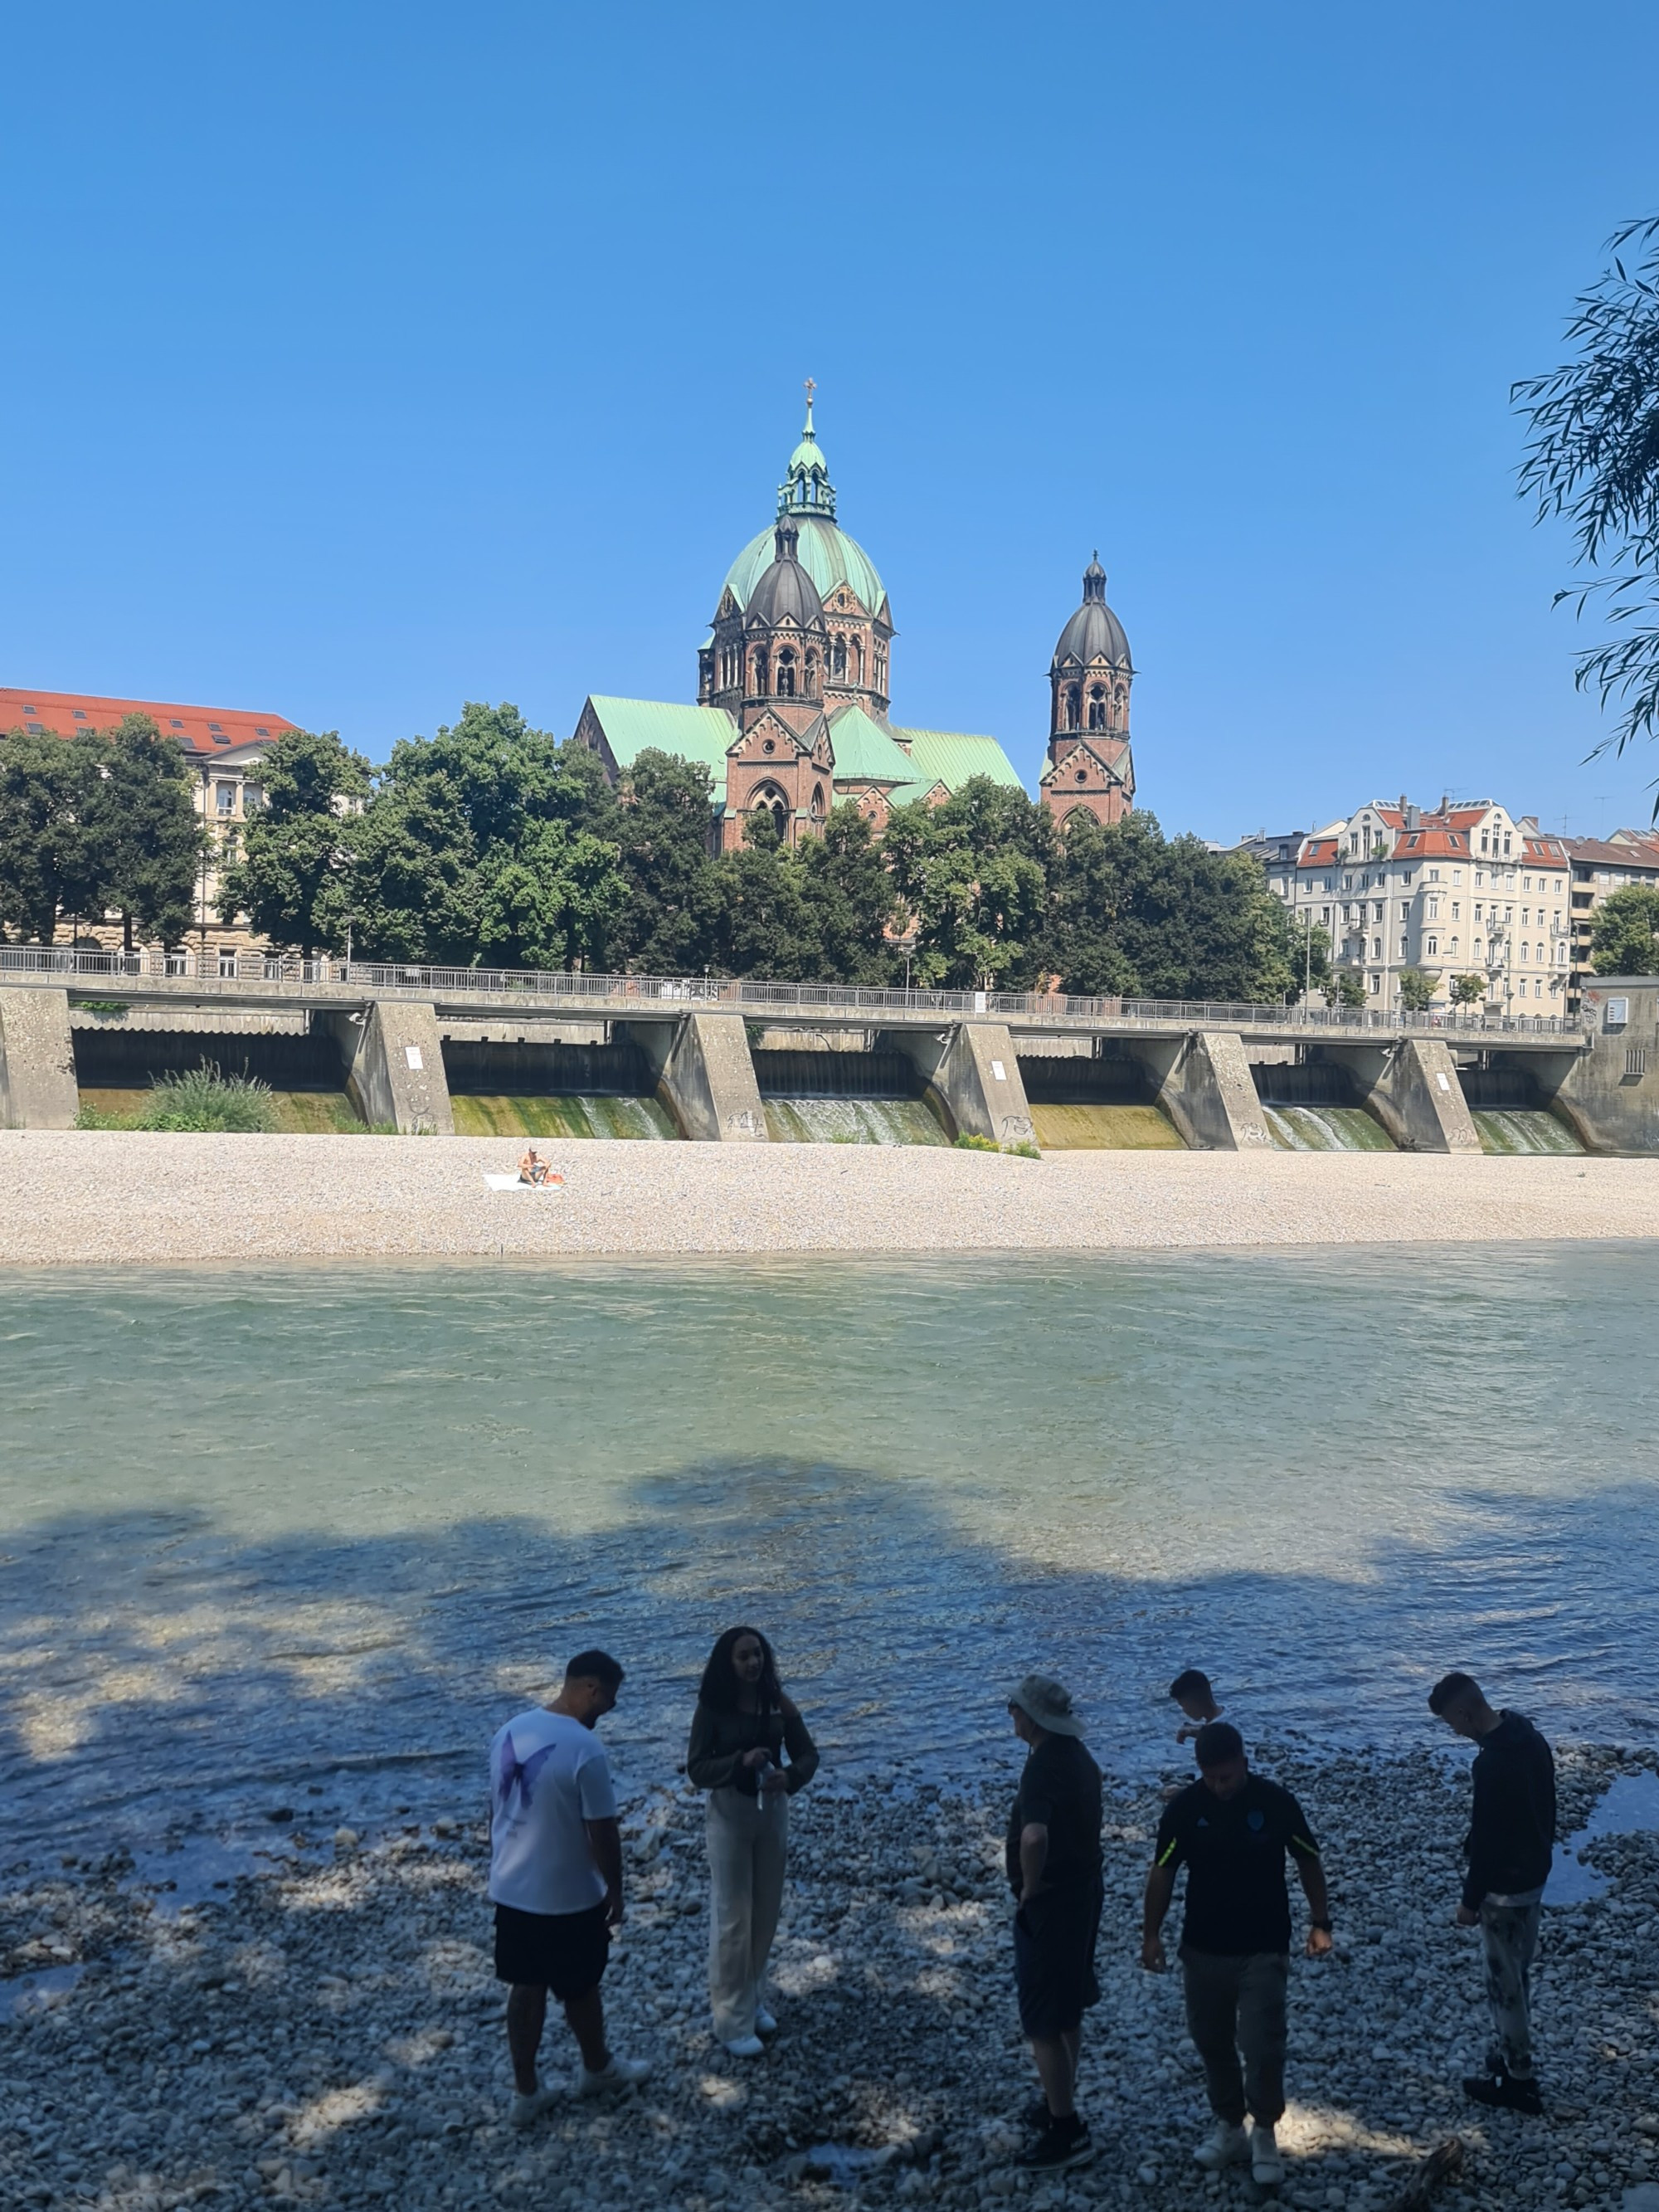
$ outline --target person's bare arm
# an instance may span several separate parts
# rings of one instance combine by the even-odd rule
[[[1308,1957],[1317,1957],[1330,1952],[1333,1947],[1328,1888],[1322,1861],[1298,1852],[1294,1854],[1297,1870],[1310,1910],[1310,1923],[1305,1948]]]
[[[1019,1842],[1019,1859],[1022,1880],[1020,1903],[1024,1903],[1042,1890],[1049,1850],[1049,1831],[1045,1824],[1031,1822],[1022,1828]]]
[[[623,1863],[619,1821],[615,1817],[584,1822],[591,1854],[605,1887],[606,1925],[615,1927],[624,1917]]]
[[[1149,1972],[1162,1972],[1167,1969],[1167,1960],[1160,1932],[1174,1895],[1175,1869],[1155,1864],[1149,1872],[1144,1899],[1141,1963]]]

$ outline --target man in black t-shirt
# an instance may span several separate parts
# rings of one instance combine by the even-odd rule
[[[1030,1747],[1007,1828],[1006,1868],[1018,1905],[1014,1925],[1016,1980],[1022,2027],[1030,2041],[1045,2097],[1030,2116],[1039,2130],[1037,2139],[1018,2159],[1023,2167],[1056,2172],[1090,2163],[1095,2154],[1086,2126],[1075,2110],[1074,2092],[1083,2012],[1100,2000],[1093,1959],[1103,1900],[1102,1786],[1099,1771],[1080,1740],[1081,1724],[1062,1686],[1047,1678],[1032,1674],[1010,1694],[1009,1709],[1017,1734]]]
[[[1287,1854],[1295,1864],[1311,1914],[1306,1954],[1316,1958],[1331,1951],[1333,1939],[1325,1881],[1316,1844],[1294,1796],[1250,1772],[1239,1733],[1223,1721],[1203,1727],[1194,1747],[1200,1777],[1165,1807],[1146,1893],[1141,1963],[1150,1971],[1164,1972],[1167,1963],[1160,1934],[1181,1865],[1188,1869],[1181,1956],[1188,2028],[1204,2065],[1216,2130],[1194,2153],[1199,2165],[1212,2172],[1249,2158],[1257,2184],[1276,2185],[1284,2171],[1273,2130],[1283,2114],[1287,1984],[1291,1926],[1285,1869]],[[1247,2108],[1255,2125],[1248,2137],[1243,2126]]]

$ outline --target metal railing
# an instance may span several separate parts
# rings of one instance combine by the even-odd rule
[[[1294,1028],[1383,1033],[1512,1034],[1581,1036],[1595,1025],[1577,1017],[1498,1015],[1445,1010],[1419,1013],[1326,1006],[1322,1000],[1295,1005],[1125,999],[1115,996],[857,987],[817,982],[791,983],[713,976],[669,978],[567,971],[507,970],[239,952],[97,951],[53,947],[0,946],[0,977],[70,978],[112,984],[170,981],[197,986],[327,987],[370,994],[407,994],[426,998],[492,998],[550,1004],[665,1007],[709,1003],[764,1013],[795,1011],[912,1017],[1043,1017],[1183,1028]]]

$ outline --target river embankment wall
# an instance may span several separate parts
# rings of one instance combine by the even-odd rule
[[[0,1265],[198,1264],[208,1261],[412,1257],[989,1252],[1632,1239],[1659,1237],[1659,1159],[1367,1153],[1083,1152],[1036,1160],[931,1147],[649,1145],[538,1142],[565,1182],[560,1192],[491,1189],[484,1176],[514,1170],[518,1146],[495,1139],[214,1135],[0,1130]]]

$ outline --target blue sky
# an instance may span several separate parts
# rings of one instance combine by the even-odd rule
[[[0,33],[9,125],[0,153],[0,263],[13,310],[0,365],[0,682],[265,708],[341,732],[375,758],[477,698],[506,699],[563,733],[587,691],[692,696],[696,651],[731,556],[769,519],[810,373],[844,521],[879,565],[895,607],[894,709],[900,720],[996,732],[1033,785],[1046,732],[1047,660],[1097,544],[1138,663],[1133,724],[1141,797],[1166,824],[1218,837],[1324,819],[1375,794],[1490,793],[1577,833],[1647,818],[1659,755],[1582,765],[1604,725],[1573,688],[1567,537],[1518,503],[1510,381],[1560,357],[1563,320],[1615,222],[1659,206],[1659,14],[1614,0],[1586,28],[1544,5],[906,7],[858,16],[744,8],[293,4],[8,10]]]

